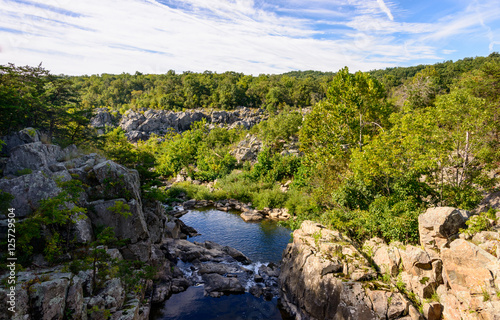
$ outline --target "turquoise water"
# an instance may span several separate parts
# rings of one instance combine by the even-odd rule
[[[279,263],[283,251],[290,239],[290,230],[280,226],[275,222],[271,221],[253,222],[246,222],[241,219],[238,214],[225,212],[213,209],[192,210],[181,218],[186,225],[193,227],[202,235],[187,240],[201,242],[208,240],[224,245],[230,246],[237,249],[247,256],[253,262],[270,262]],[[273,320],[290,319],[289,315],[281,311],[278,307],[278,301],[276,297],[269,301],[255,297],[249,293],[225,296],[219,298],[205,297],[203,293],[203,286],[189,287],[186,291],[171,296],[162,307],[153,309],[150,318],[154,320],[206,320],[211,319],[244,320]]]

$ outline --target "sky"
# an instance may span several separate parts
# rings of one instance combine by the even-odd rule
[[[294,70],[337,71],[347,65],[351,71],[366,71],[389,67],[428,64],[467,57],[484,56],[500,49],[500,7],[497,0],[439,0],[305,0],[83,0],[0,0],[0,64],[33,65],[40,64],[55,74],[74,75],[112,73],[165,73],[169,70],[201,72],[207,70],[215,72],[235,71],[247,74],[278,74]]]

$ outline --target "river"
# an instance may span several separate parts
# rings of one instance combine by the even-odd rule
[[[238,214],[211,209],[201,209],[199,210],[192,210],[181,218],[185,224],[195,228],[202,235],[187,239],[191,241],[202,242],[206,240],[210,240],[225,246],[230,246],[242,252],[254,263],[279,263],[283,251],[290,239],[290,230],[279,225],[275,221],[265,220],[258,222],[244,222]],[[155,308],[152,312],[150,319],[157,320],[197,320],[220,319],[242,320],[289,319],[288,315],[278,308],[278,300],[276,296],[270,301],[255,297],[249,293],[225,296],[219,298],[205,297],[203,293],[203,285],[191,287],[184,292],[172,295],[161,308]]]

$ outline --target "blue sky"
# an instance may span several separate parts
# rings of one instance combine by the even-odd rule
[[[432,63],[478,56],[485,56],[494,51],[500,51],[500,7],[497,0],[468,1],[402,0],[397,1],[379,0],[188,0],[44,0],[0,0],[0,64],[36,65],[40,63],[52,72],[72,75],[129,72],[164,73],[169,70],[201,72],[207,70],[218,72],[234,71],[257,75],[261,73],[281,73],[293,70],[309,70],[336,71],[347,65],[353,71]]]

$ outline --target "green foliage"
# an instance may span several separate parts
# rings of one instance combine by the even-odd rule
[[[491,229],[491,224],[488,219],[487,215],[488,214],[483,212],[478,215],[473,216],[466,221],[467,229],[460,229],[460,232],[464,234],[469,238],[482,231],[486,231]]]
[[[0,65],[0,112],[3,116],[0,120],[0,135],[4,135],[13,130],[19,130],[26,127],[33,127],[37,129],[41,129],[47,133],[50,139],[56,135],[59,143],[65,145],[89,140],[91,133],[88,126],[91,115],[91,109],[80,105],[77,92],[73,89],[73,83],[66,77],[52,75],[40,65],[36,67],[25,66],[21,67],[11,64],[6,65]]]
[[[10,208],[12,207],[10,205],[11,201],[15,198],[11,194],[0,190],[0,213],[1,211],[4,215],[5,213]]]
[[[172,132],[166,135],[161,143],[154,137],[148,141],[148,146],[155,155],[156,159],[156,171],[163,176],[172,176],[184,169],[193,178],[205,181],[211,181],[228,174],[236,167],[236,159],[229,153],[230,149],[229,146],[239,139],[240,133],[238,129],[233,129],[229,130],[221,128],[215,128],[209,131],[204,121],[192,125],[191,129],[180,134]]]
[[[267,145],[281,144],[293,137],[297,136],[300,126],[301,126],[303,117],[301,113],[297,111],[292,111],[289,109],[276,114],[271,114],[268,120],[261,122],[250,130],[252,133],[256,133]]]
[[[86,209],[78,206],[79,197],[83,190],[81,181],[76,180],[71,180],[64,182],[59,182],[58,185],[61,189],[61,192],[52,198],[41,200],[37,209],[30,217],[25,219],[17,224],[18,233],[17,244],[19,249],[18,253],[20,261],[25,264],[29,263],[31,255],[36,252],[43,252],[49,262],[56,262],[61,255],[69,251],[72,247],[72,239],[69,238],[69,227],[73,222],[73,217],[78,217],[81,213],[85,213]],[[44,234],[51,234],[48,238],[42,237],[42,230],[44,230]],[[60,236],[63,230],[66,237]]]
[[[121,201],[115,201],[115,205],[112,206],[107,209],[108,210],[116,214],[118,214],[124,217],[130,217],[132,214],[130,210],[130,206],[127,204]]]
[[[32,173],[32,170],[28,168],[26,168],[24,169],[19,170],[16,172],[16,176],[20,176],[30,174]]]

